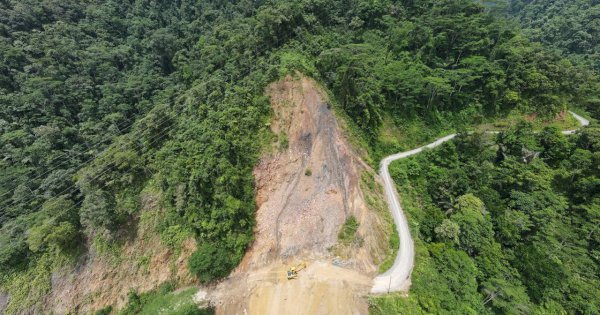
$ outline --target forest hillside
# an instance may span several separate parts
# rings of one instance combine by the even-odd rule
[[[598,314],[598,251],[598,163],[596,128],[569,139],[556,136],[554,130],[570,123],[565,112],[570,108],[597,119],[600,113],[597,40],[598,6],[585,1],[513,1],[508,8],[526,29],[472,0],[306,0],[230,1],[0,0],[0,314],[67,312],[105,308],[105,312],[139,313],[145,303],[190,284],[208,285],[227,276],[240,262],[254,239],[256,201],[253,169],[274,141],[285,145],[285,138],[275,139],[269,127],[273,111],[265,90],[271,83],[298,72],[320,83],[353,145],[374,170],[382,158],[455,131],[464,132],[487,124],[504,130],[516,121],[526,120],[533,126],[514,128],[493,143],[476,149],[484,155],[461,155],[460,150],[446,149],[452,161],[422,162],[437,167],[431,178],[414,174],[421,190],[448,177],[461,180],[446,191],[428,190],[420,206],[441,208],[432,220],[412,233],[423,233],[423,241],[440,243],[427,248],[439,262],[451,261],[453,265],[435,264],[436,272],[449,282],[438,300],[423,300],[416,284],[414,312],[521,313],[552,311]],[[102,286],[105,293],[82,292],[71,276],[89,271],[93,279],[102,279],[88,266],[102,266],[99,272],[116,270]],[[70,294],[68,305],[51,304],[60,287]],[[494,181],[479,185],[470,175],[481,173]],[[470,224],[477,228],[466,236],[460,237],[459,228]],[[393,295],[388,302],[397,306],[407,302]],[[533,162],[518,155],[535,151]],[[441,168],[461,170],[456,177]],[[139,274],[138,278],[121,278],[117,275]],[[533,136],[545,127],[543,137]],[[465,175],[467,165],[475,169]],[[144,276],[153,279],[143,285]]]

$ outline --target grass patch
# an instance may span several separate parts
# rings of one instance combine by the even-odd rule
[[[172,249],[178,254],[181,249],[181,244],[186,240],[194,236],[193,231],[189,227],[179,224],[175,225],[172,225],[165,228],[160,232],[160,238],[162,243]]]
[[[392,216],[386,204],[382,186],[374,179],[375,174],[371,172],[363,172],[361,175],[361,180],[360,187],[364,194],[364,197],[368,207],[377,214],[380,219],[380,223],[375,232],[377,236],[377,240],[381,240],[371,254],[374,259],[374,264],[380,264],[386,260],[395,258],[395,252],[389,246],[390,239],[395,232]],[[380,254],[385,251],[384,255]]]
[[[137,267],[142,270],[144,274],[149,274],[150,255],[143,255],[137,259]]]
[[[96,315],[110,315],[112,312],[113,311],[113,307],[112,306],[108,306],[96,311],[95,314]]]
[[[306,74],[311,77],[314,77],[318,75],[318,71],[315,66],[314,60],[311,57],[293,50],[283,51],[279,54],[280,62],[278,70],[279,76],[282,78],[289,74],[291,74],[294,78],[298,78],[300,73]]]
[[[193,300],[193,296],[197,291],[196,287],[177,292],[173,291],[175,286],[172,283],[168,282],[159,287],[157,290],[139,294],[133,291],[128,294],[128,301],[124,308],[117,313],[120,315],[142,315],[146,314],[179,315],[202,315],[215,314],[211,309],[199,309]]]
[[[399,118],[394,121],[389,114],[383,121],[380,127],[377,140],[374,146],[373,151],[374,160],[378,162],[386,156],[399,152],[406,151],[421,146],[430,142],[437,138],[456,132],[456,128],[453,127],[454,124],[449,122],[448,123],[429,121],[418,118],[404,119]],[[446,118],[448,121],[452,118]]]
[[[351,216],[347,218],[338,235],[338,241],[344,245],[349,245],[353,243],[356,239],[356,233],[358,229],[359,225],[359,224],[355,217]]]
[[[113,266],[117,266],[122,262],[124,258],[122,255],[122,240],[109,240],[102,236],[97,236],[92,240],[92,245],[94,249],[98,254],[103,256],[107,258]]]
[[[398,252],[399,248],[400,241],[398,233],[396,231],[396,225],[392,223],[392,233],[389,239],[389,246],[388,253],[383,261],[379,266],[379,273],[383,273],[390,269],[393,265]]]
[[[9,315],[12,314],[22,314],[25,310],[36,313],[42,313],[43,301],[43,297],[51,290],[51,281],[52,273],[63,266],[73,263],[73,257],[65,255],[54,255],[51,253],[44,253],[37,261],[34,265],[27,269],[3,276],[0,280],[0,292],[6,292],[11,296],[3,314]]]
[[[338,234],[338,243],[329,249],[335,254],[333,255],[340,257],[344,259],[351,257],[352,250],[363,245],[364,240],[357,232],[360,224],[357,219],[353,216],[349,216],[344,223],[341,228]]]
[[[369,314],[376,315],[401,314],[423,314],[423,313],[418,306],[418,301],[415,301],[415,298],[410,295],[407,298],[400,293],[391,293],[391,294],[380,296],[371,296],[369,299]]]
[[[491,121],[477,125],[474,129],[481,132],[490,131],[501,131],[515,125],[520,121],[524,120],[531,123],[534,131],[539,131],[548,126],[552,126],[557,128],[560,130],[569,130],[576,129],[580,127],[579,123],[567,110],[558,114],[553,118],[546,118],[535,115],[525,115],[517,112],[513,112],[503,118],[496,118],[492,121]]]
[[[278,150],[281,151],[287,150],[289,146],[289,139],[287,133],[283,132],[281,132],[278,136]]]

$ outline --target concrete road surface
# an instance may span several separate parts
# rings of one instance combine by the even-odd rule
[[[419,153],[426,149],[434,148],[456,137],[456,133],[438,139],[432,143],[410,151],[398,153],[387,157],[381,161],[380,174],[384,184],[386,199],[394,220],[399,235],[400,243],[396,259],[392,267],[386,272],[376,277],[373,282],[371,293],[386,293],[398,291],[408,291],[410,284],[410,277],[414,264],[414,245],[406,218],[399,201],[398,194],[394,183],[389,173],[388,167],[391,162],[411,156]],[[590,121],[577,114],[570,112],[579,122],[582,127],[589,125]],[[562,133],[567,135],[574,134],[578,129],[562,131]]]

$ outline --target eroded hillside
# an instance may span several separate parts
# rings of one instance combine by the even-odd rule
[[[267,91],[271,98],[274,113],[270,128],[275,136],[273,151],[264,156],[254,170],[257,190],[257,204],[255,241],[240,265],[229,278],[219,285],[213,297],[219,314],[365,314],[369,310],[363,297],[369,290],[376,265],[386,253],[386,221],[368,207],[361,183],[361,176],[372,177],[373,173],[354,151],[343,134],[324,94],[313,80],[303,77],[294,79],[290,76],[269,86]],[[358,220],[359,227],[352,243],[344,245],[338,241],[338,234],[345,221],[352,216]],[[308,268],[300,272],[298,279],[288,281],[284,275],[287,268],[302,261],[307,262]]]
[[[160,238],[156,231],[156,226],[162,217],[162,212],[158,204],[157,197],[147,194],[142,197],[142,211],[140,216],[130,228],[133,233],[125,237],[122,245],[101,253],[97,253],[92,250],[74,266],[63,268],[53,274],[51,281],[51,290],[43,299],[39,309],[31,308],[31,312],[38,314],[54,313],[59,314],[68,314],[75,312],[82,314],[89,314],[111,304],[116,310],[122,308],[127,301],[128,293],[132,291],[145,292],[155,289],[165,282],[171,282],[179,286],[190,285],[196,280],[190,274],[187,268],[187,259],[196,248],[196,242],[191,238],[184,241],[180,250],[176,251],[161,243]]]

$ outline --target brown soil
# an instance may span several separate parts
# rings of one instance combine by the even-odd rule
[[[167,281],[174,281],[182,285],[194,283],[187,269],[187,259],[196,248],[195,240],[191,239],[184,241],[181,252],[177,254],[160,243],[159,237],[154,231],[155,221],[159,219],[157,201],[155,197],[147,195],[143,199],[143,213],[149,214],[150,219],[134,228],[135,234],[122,247],[116,256],[108,254],[95,255],[92,251],[84,261],[74,268],[69,268],[54,274],[52,278],[52,289],[44,302],[44,313],[66,314],[75,311],[79,314],[90,314],[94,311],[110,305],[117,309],[121,308],[127,301],[127,295],[130,290],[145,292],[156,288],[161,284]]]
[[[273,144],[274,151],[264,156],[254,170],[257,190],[257,204],[255,241],[240,265],[231,276],[220,284],[210,296],[218,314],[365,314],[369,311],[365,297],[370,288],[372,276],[377,272],[375,266],[385,254],[386,244],[381,238],[382,220],[375,212],[368,209],[360,185],[361,174],[369,170],[348,143],[341,131],[323,93],[312,80],[302,77],[298,79],[287,78],[268,87],[267,92],[271,97],[274,112],[271,129],[279,141]],[[353,214],[360,223],[357,237],[360,241],[344,248],[337,241],[339,231],[346,219]],[[308,262],[308,268],[300,272],[297,280],[286,280],[285,269],[301,261]],[[344,256],[335,258],[334,252]]]
[[[370,289],[371,277],[355,270],[333,266],[330,261],[312,261],[305,270],[300,271],[297,279],[287,280],[286,271],[289,266],[281,263],[273,263],[263,268],[256,269],[251,272],[240,277],[233,277],[220,286],[232,290],[222,297],[217,309],[217,314],[340,314],[368,314],[368,306],[363,297]]]

